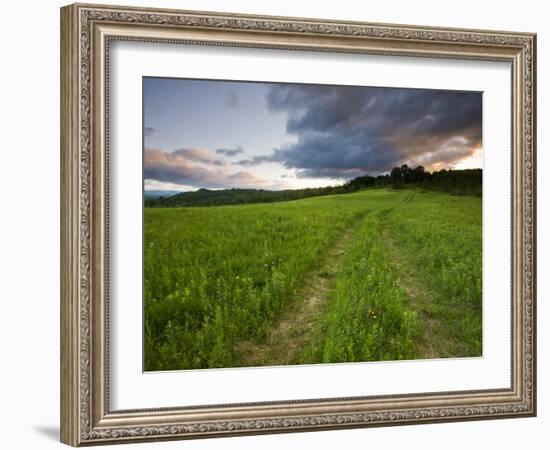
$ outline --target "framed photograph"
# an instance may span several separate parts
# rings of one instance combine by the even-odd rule
[[[77,4],[61,8],[61,214],[62,236],[61,261],[61,441],[74,446],[99,444],[530,416],[536,415],[535,288],[535,145],[536,35],[529,33],[458,29]]]

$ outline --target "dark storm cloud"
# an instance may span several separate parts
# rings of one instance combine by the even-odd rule
[[[410,89],[379,88],[345,86],[275,85],[267,95],[268,108],[273,112],[286,112],[287,118],[286,131],[297,138],[296,142],[274,150],[272,154],[241,161],[242,165],[252,165],[275,160],[288,168],[298,169],[297,176],[347,178],[366,173],[378,173],[388,171],[394,166],[404,164],[444,165],[459,161],[472,154],[481,143],[481,127],[482,99],[480,93]]]
[[[244,152],[243,148],[240,146],[233,148],[222,148],[216,149],[216,153],[218,154],[222,154],[228,156],[235,156]]]

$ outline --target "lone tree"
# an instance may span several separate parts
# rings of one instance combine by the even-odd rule
[[[425,171],[424,167],[422,165],[418,165],[412,172],[413,178],[413,182],[421,182],[425,179],[427,174]]]
[[[401,176],[404,182],[406,183],[410,183],[412,180],[412,170],[407,164],[403,164],[400,169],[401,171]]]
[[[394,187],[400,187],[403,185],[404,181],[402,176],[402,172],[400,167],[394,167],[391,172],[390,175],[391,180]]]
[[[401,188],[405,184],[417,183],[421,183],[430,175],[425,171],[424,167],[420,165],[413,169],[406,164],[404,164],[399,167],[394,167],[390,174],[391,181],[394,188]]]

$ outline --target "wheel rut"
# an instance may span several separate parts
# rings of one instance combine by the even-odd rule
[[[445,301],[441,294],[430,288],[410,257],[400,250],[399,243],[392,235],[385,219],[382,223],[381,237],[391,261],[397,268],[400,275],[399,284],[405,291],[409,300],[411,309],[417,313],[418,331],[416,349],[417,359],[431,359],[449,357],[465,354],[466,350],[463,343],[456,339],[446,320],[442,317],[443,311],[442,305]],[[414,199],[414,195],[407,197],[401,204],[391,209],[383,211],[383,217],[388,215],[395,209],[411,203]]]
[[[323,304],[327,301],[333,286],[333,279],[341,263],[341,258],[353,241],[354,233],[370,211],[365,211],[354,223],[341,234],[325,256],[321,264],[306,276],[300,297],[293,302],[285,311],[269,332],[266,338],[260,342],[249,340],[239,342],[234,349],[238,366],[259,366],[268,365],[273,366],[295,364],[299,363],[298,358],[311,336],[314,325],[320,317]]]

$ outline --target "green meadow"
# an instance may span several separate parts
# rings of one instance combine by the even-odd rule
[[[413,189],[367,189],[355,193],[322,196],[282,202],[202,207],[144,208],[144,367],[146,371],[300,364],[480,356],[482,323],[482,198],[472,196],[459,196]]]

